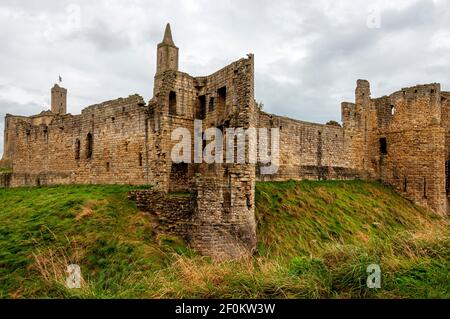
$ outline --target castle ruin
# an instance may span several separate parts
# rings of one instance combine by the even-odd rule
[[[169,25],[167,25],[162,42],[157,47],[157,66],[154,84],[153,98],[147,103],[138,94],[87,107],[78,115],[67,114],[67,90],[55,84],[51,91],[51,110],[28,117],[7,114],[5,119],[4,152],[0,166],[9,167],[9,172],[0,173],[0,187],[34,186],[64,184],[115,184],[152,185],[152,189],[135,191],[130,194],[141,209],[148,211],[160,219],[165,231],[179,234],[194,248],[203,254],[221,259],[248,256],[256,248],[256,229],[254,195],[256,181],[351,179],[380,180],[392,186],[405,197],[439,215],[445,215],[449,213],[450,113],[450,92],[441,91],[440,85],[435,83],[402,89],[388,96],[372,99],[369,82],[357,80],[354,103],[342,102],[342,125],[332,121],[326,125],[306,122],[266,113],[259,109],[254,97],[254,55],[249,55],[208,76],[195,77],[180,71],[178,65],[179,50],[174,43]],[[203,128],[216,127],[225,132],[225,128],[278,128],[280,133],[279,170],[273,175],[263,175],[259,164],[243,163],[239,164],[175,163],[171,160],[171,150],[177,142],[172,140],[171,133],[178,127],[188,128],[195,136],[194,123],[195,119],[202,120]]]

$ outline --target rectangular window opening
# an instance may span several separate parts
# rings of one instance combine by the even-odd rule
[[[423,196],[426,200],[427,196],[427,189],[426,191],[427,186],[427,182],[425,176],[423,179]]]
[[[379,142],[380,148],[380,152],[383,156],[384,155],[388,154],[387,143],[387,139],[385,138],[380,138]]]
[[[214,97],[210,97],[209,101],[209,105],[208,112],[213,112],[215,110]]]
[[[223,87],[222,87],[217,90],[218,98],[218,108],[221,110],[225,110],[226,106],[227,94],[227,90],[225,86]]]
[[[177,115],[177,100],[176,93],[172,91],[169,94],[169,115]]]
[[[93,155],[93,137],[91,133],[88,133],[87,137],[86,138],[86,157],[88,160],[92,159]]]
[[[81,143],[79,139],[77,139],[75,143],[75,160],[80,160],[81,156]]]
[[[206,96],[204,95],[198,97],[198,110],[196,116],[196,118],[201,120],[205,119],[206,113]]]
[[[139,153],[139,166],[142,167],[143,165],[143,154],[141,153]]]

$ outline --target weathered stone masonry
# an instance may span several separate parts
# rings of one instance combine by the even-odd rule
[[[438,83],[403,89],[388,96],[372,99],[368,81],[358,80],[355,92],[355,103],[342,102],[342,125],[331,121],[326,125],[306,122],[266,113],[259,110],[254,97],[254,56],[249,55],[208,76],[194,77],[178,70],[179,49],[175,46],[169,24],[157,49],[157,66],[152,99],[147,104],[139,94],[87,107],[78,115],[67,114],[67,90],[57,85],[51,89],[51,110],[31,117],[7,115],[5,119],[5,134],[4,153],[0,166],[9,167],[12,172],[0,174],[0,187],[8,187],[62,184],[112,184],[153,185],[152,190],[133,191],[129,196],[137,201],[139,207],[153,214],[159,221],[160,229],[182,236],[191,246],[202,253],[220,259],[248,256],[256,248],[256,223],[254,213],[254,190],[256,181],[281,181],[291,179],[378,179],[392,185],[406,197],[439,214],[447,214],[449,209],[450,117],[450,92],[442,92]],[[246,128],[255,127],[276,128],[280,129],[280,167],[275,175],[261,175],[259,165],[247,164],[209,164],[173,163],[171,159],[172,147],[180,141],[172,141],[171,134],[176,128],[185,127],[194,135],[194,122],[197,118],[202,120],[203,128],[218,127],[225,133],[227,128]],[[186,149],[194,149],[191,143]]]
[[[93,184],[125,183],[130,184],[148,184],[146,173],[147,168],[144,161],[140,162],[140,156],[144,157],[146,109],[141,97],[135,95],[124,99],[107,102],[84,109],[81,115],[59,114],[44,112],[39,116],[27,118],[7,115],[5,133],[7,137],[4,156],[11,162],[14,173],[11,180],[11,186],[84,183]]]

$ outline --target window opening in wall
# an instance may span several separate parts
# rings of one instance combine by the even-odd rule
[[[106,171],[109,172],[110,172],[110,164],[108,161],[106,164]]]
[[[169,115],[177,115],[177,102],[176,93],[172,91],[169,94]]]
[[[395,111],[395,106],[393,105],[390,106],[391,111],[391,115],[394,115],[396,110]]]
[[[113,117],[111,119],[113,124],[114,122],[115,124],[115,117]]]
[[[139,153],[139,166],[142,167],[143,165],[143,154],[141,153]]]
[[[214,97],[210,97],[209,102],[209,106],[208,110],[209,112],[213,112],[215,108],[214,101]]]
[[[387,143],[387,139],[385,138],[380,138],[379,142],[380,148],[380,152],[383,156],[384,155],[388,154]]]
[[[226,87],[222,87],[217,90],[218,98],[218,105],[219,109],[224,110],[226,106],[227,91]]]
[[[86,140],[86,158],[88,159],[92,159],[93,155],[93,138],[91,133],[88,133]]]
[[[44,141],[48,142],[48,128],[49,127],[45,126],[43,131],[43,135]]]
[[[198,110],[196,118],[201,120],[205,119],[206,113],[206,96],[204,95],[198,97]]]
[[[81,144],[79,139],[78,138],[75,142],[75,160],[80,160]]]
[[[426,200],[427,196],[427,190],[426,192],[427,182],[425,176],[423,179],[423,196]]]

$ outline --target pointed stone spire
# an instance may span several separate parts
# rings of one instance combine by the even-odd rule
[[[171,29],[170,24],[171,23],[167,23],[164,34],[163,42],[162,43],[170,45],[175,46],[174,42],[173,41]]]
[[[157,70],[156,75],[160,74],[168,70],[178,71],[178,64],[179,48],[175,46],[172,36],[171,28],[169,23],[165,27],[164,37],[161,43],[158,44],[157,49]]]

